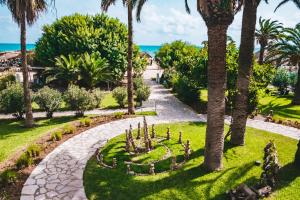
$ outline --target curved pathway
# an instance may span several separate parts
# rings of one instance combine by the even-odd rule
[[[83,200],[87,199],[85,193],[83,185],[83,173],[87,162],[97,149],[102,146],[110,139],[124,132],[130,124],[136,129],[138,122],[142,122],[142,117],[127,119],[113,122],[96,127],[82,133],[70,139],[58,147],[45,158],[34,170],[26,182],[22,190],[21,200],[31,199],[58,199],[56,200],[66,199]],[[151,94],[149,102],[155,104],[158,116],[147,117],[148,124],[153,124],[170,123],[180,121],[206,121],[206,116],[197,114],[171,94],[170,91],[155,83],[149,80],[161,72],[154,67],[149,67],[144,76],[146,81],[151,87]],[[260,121],[248,120],[248,126],[288,136],[296,139],[300,139],[300,130],[293,128]],[[228,123],[230,119],[227,116],[226,122]]]

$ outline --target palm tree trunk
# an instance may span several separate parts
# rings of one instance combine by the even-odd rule
[[[26,25],[25,12],[23,12],[23,17],[22,17],[20,26],[21,30],[21,53],[22,61],[23,81],[24,96],[25,106],[26,117],[25,122],[25,126],[29,128],[32,127],[33,127],[34,122],[33,119],[32,107],[31,102],[31,96],[29,86],[29,79],[27,62],[26,47]]]
[[[261,66],[264,62],[264,57],[266,45],[261,43],[260,45],[261,45],[259,56],[259,60],[258,62]]]
[[[298,63],[298,78],[297,83],[295,89],[295,95],[293,100],[293,104],[296,105],[300,105],[300,63]]]
[[[133,48],[133,32],[132,13],[132,1],[130,0],[128,0],[128,60],[127,77],[128,81],[127,79],[128,100],[128,114],[134,114],[134,109],[133,90],[133,71],[132,66]]]
[[[235,145],[244,145],[245,141],[245,132],[248,113],[248,99],[250,79],[253,67],[253,55],[255,39],[255,32],[257,13],[257,8],[260,2],[254,1],[245,1],[245,4],[243,14],[243,19],[242,28],[240,49],[239,56],[239,69],[237,83],[237,93],[235,99],[235,103],[233,113],[233,122],[231,126],[231,143]]]
[[[213,25],[208,27],[208,52],[209,56],[208,63],[208,108],[206,136],[205,153],[205,157],[204,164],[207,169],[212,171],[222,169],[222,160],[224,144],[224,126],[225,104],[226,75],[226,53],[227,33],[228,25]]]

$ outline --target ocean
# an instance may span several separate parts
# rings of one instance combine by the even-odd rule
[[[0,43],[0,52],[11,51],[16,51],[21,49],[20,44],[8,43]],[[144,52],[148,53],[152,56],[154,56],[157,51],[159,50],[160,46],[141,45],[140,44],[140,48],[142,52]],[[33,50],[35,48],[35,44],[27,44],[27,50]]]

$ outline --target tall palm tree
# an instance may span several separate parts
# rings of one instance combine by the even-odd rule
[[[262,0],[250,0],[244,2],[244,6],[242,24],[241,39],[239,55],[239,63],[237,83],[237,93],[235,98],[235,102],[232,117],[233,118],[231,126],[231,143],[235,145],[244,145],[245,141],[245,131],[247,119],[248,99],[250,79],[251,74],[253,67],[253,54],[255,42],[255,31],[257,16],[257,9],[261,1]]]
[[[300,22],[294,29],[292,28],[285,28],[284,31],[284,35],[270,48],[270,52],[267,58],[272,61],[273,59],[279,60],[282,62],[288,62],[292,64],[293,65],[298,66],[298,80],[295,89],[295,93],[293,101],[293,104],[298,105],[300,105]]]
[[[132,65],[133,61],[132,62],[133,54],[133,15],[132,17],[133,8],[138,0],[122,0],[124,6],[127,6],[128,12],[128,57],[127,62],[128,60],[127,75],[127,83],[128,103],[128,114],[134,114],[134,110],[133,85],[133,69]],[[101,0],[101,6],[102,10],[106,12],[111,5],[115,4],[118,0]]]
[[[282,28],[282,24],[277,21],[271,21],[271,19],[262,19],[260,16],[259,21],[259,29],[257,29],[255,34],[257,41],[260,45],[259,61],[259,64],[263,64],[264,62],[265,51],[270,43],[278,39]]]
[[[201,0],[197,0],[197,9],[207,25],[208,31],[208,104],[208,108],[206,136],[205,153],[204,165],[211,171],[222,169],[222,161],[224,145],[224,126],[225,104],[226,74],[226,54],[227,32],[229,26],[233,21],[236,13],[241,7],[243,1],[237,0],[217,0],[213,1]],[[190,11],[187,0],[185,0],[187,12]]]
[[[26,26],[31,25],[36,21],[41,13],[46,11],[47,7],[47,2],[44,0],[0,0],[0,4],[6,4],[11,13],[14,20],[20,28],[21,34],[21,53],[22,61],[23,81],[24,95],[26,110],[25,108],[26,113],[26,117],[25,124],[26,127],[33,127],[34,123],[33,118],[31,102],[31,96],[29,86],[28,68],[27,64],[26,45]]]
[[[296,6],[297,7],[300,9],[300,0],[284,0],[279,3],[279,4],[275,9],[276,12],[277,10],[278,9],[285,4],[289,2],[293,2]]]
[[[247,109],[248,101],[249,87],[251,72],[253,68],[253,59],[252,59],[254,47],[254,35],[256,23],[257,8],[262,0],[253,0],[251,1],[244,1],[244,6],[242,32],[240,51],[239,60],[239,70],[237,82],[237,93],[233,113],[233,119],[231,127],[231,143],[235,145],[244,145],[245,141],[245,133],[247,118]],[[291,0],[285,0],[280,3],[276,9],[283,5]],[[299,9],[300,7],[300,0],[295,0],[293,1]],[[264,53],[262,50],[261,55],[261,63],[262,63]],[[269,1],[265,0],[266,4]]]

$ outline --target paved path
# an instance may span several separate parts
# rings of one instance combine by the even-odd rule
[[[132,124],[133,128],[137,128],[137,123],[142,121],[141,117],[137,118],[121,120],[98,126],[82,133],[70,139],[58,147],[51,153],[37,166],[28,179],[23,187],[21,200],[30,199],[65,199],[84,200],[86,197],[83,186],[83,173],[87,162],[97,149],[102,146],[110,139],[122,133]],[[168,123],[180,121],[206,121],[206,116],[197,114],[188,107],[182,103],[170,93],[170,91],[150,81],[151,78],[155,77],[158,72],[155,66],[146,71],[144,76],[146,81],[150,86],[152,91],[149,102],[155,102],[158,116],[147,117],[148,124],[155,124]],[[273,132],[295,138],[300,139],[300,130],[275,124],[252,120],[248,120],[248,125],[252,127]],[[229,122],[228,116],[225,122]]]

